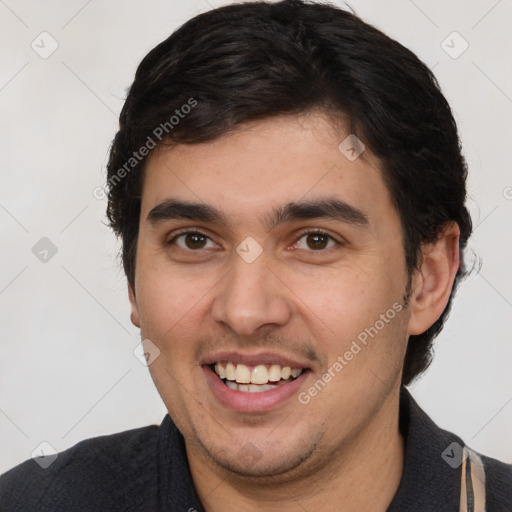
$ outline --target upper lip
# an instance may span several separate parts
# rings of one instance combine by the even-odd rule
[[[281,366],[288,366],[292,368],[306,369],[309,368],[309,364],[304,361],[301,361],[295,358],[272,352],[250,353],[252,354],[246,353],[230,351],[224,351],[220,352],[216,352],[204,357],[200,362],[200,366],[209,365],[223,361],[231,362],[237,364],[244,364],[248,366],[254,366],[260,364],[277,364]]]

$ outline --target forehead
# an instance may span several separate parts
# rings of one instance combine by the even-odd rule
[[[191,203],[202,204],[217,216],[212,220],[235,225],[242,221],[270,230],[279,217],[290,212],[290,204],[314,203],[330,197],[332,213],[337,213],[346,206],[345,212],[354,219],[359,215],[371,224],[381,215],[392,208],[389,193],[383,181],[378,161],[366,148],[358,158],[345,150],[352,140],[349,132],[334,125],[324,116],[317,114],[280,117],[245,124],[229,134],[210,142],[159,147],[149,156],[146,164],[142,198],[141,219],[146,220],[150,212],[170,199]]]

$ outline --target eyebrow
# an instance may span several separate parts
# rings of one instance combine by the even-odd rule
[[[303,220],[319,218],[329,218],[349,224],[366,228],[369,224],[368,216],[361,210],[335,197],[326,197],[308,201],[290,202],[274,208],[268,213],[262,216],[261,220],[268,229],[273,229],[281,224],[298,220]],[[229,225],[228,217],[220,210],[208,204],[185,201],[169,198],[155,206],[147,215],[147,220],[150,224],[155,225],[170,220],[188,220]]]

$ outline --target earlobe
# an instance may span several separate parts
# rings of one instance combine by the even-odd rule
[[[136,299],[135,292],[131,285],[132,284],[128,284],[128,291],[129,299],[131,306],[131,312],[130,317],[132,324],[139,328],[140,328],[140,322],[137,302]]]
[[[456,274],[460,264],[459,247],[460,230],[457,224],[453,222],[447,225],[437,241],[423,247],[421,264],[419,270],[415,271],[411,293],[409,331],[409,335],[417,335],[421,334],[434,324],[441,315],[447,305],[451,292]]]

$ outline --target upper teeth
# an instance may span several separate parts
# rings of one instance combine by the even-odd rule
[[[265,384],[269,382],[277,382],[282,379],[287,379],[291,377],[295,378],[299,376],[303,370],[298,368],[292,368],[288,366],[283,367],[277,364],[267,365],[260,364],[251,368],[243,364],[235,364],[230,362],[224,363],[219,362],[215,364],[215,373],[222,379],[226,379],[230,381],[235,381],[241,384]]]

